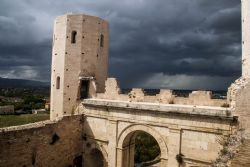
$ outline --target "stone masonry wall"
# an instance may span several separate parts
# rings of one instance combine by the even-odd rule
[[[240,127],[241,129],[245,129],[247,135],[249,139],[250,137],[250,102],[249,104],[250,98],[250,46],[250,0],[241,0],[241,8],[242,34],[242,76],[231,85],[228,90],[228,102],[233,110],[233,114],[239,117]]]
[[[73,162],[76,156],[82,156],[82,128],[81,124],[82,116],[72,116],[70,117],[65,117],[61,120],[57,122],[47,121],[41,122],[25,125],[19,126],[0,129],[0,167],[42,167],[53,167],[57,166],[64,167],[73,166]]]
[[[101,99],[118,100],[124,101],[139,102],[163,103],[168,104],[178,104],[187,105],[208,106],[215,106],[220,107],[224,105],[227,105],[227,100],[221,99],[212,99],[212,93],[209,91],[193,91],[190,95],[189,93],[189,97],[177,97],[177,96],[173,94],[172,90],[162,89],[161,88],[160,93],[155,96],[151,96],[145,95],[142,89],[136,88],[132,89],[132,90],[128,95],[124,94],[121,94],[121,92],[118,81],[114,78],[108,78],[105,85],[105,93],[101,93],[97,94],[97,98]]]
[[[83,107],[81,110],[85,117],[84,126],[84,131],[89,147],[93,148],[93,145],[103,152],[105,158],[105,152],[107,153],[108,165],[111,167],[119,167],[132,160],[125,160],[121,158],[128,156],[127,150],[131,150],[135,149],[126,142],[133,141],[134,132],[142,131],[146,132],[155,138],[158,143],[161,150],[161,166],[178,167],[179,165],[176,159],[176,156],[182,154],[185,163],[185,167],[197,166],[208,167],[217,158],[222,147],[218,140],[229,135],[235,127],[233,121],[232,116],[227,116],[225,109],[217,107],[193,107],[191,111],[188,109],[182,109],[183,105],[169,105],[154,103],[141,103],[125,101],[118,101],[99,99],[85,99],[83,102]],[[200,115],[194,115],[195,111],[201,113]],[[210,116],[203,114],[210,112]],[[130,152],[131,157],[133,157],[133,152]],[[84,149],[86,153],[88,148]],[[169,108],[170,113],[167,112]]]
[[[73,113],[77,106],[77,102],[80,98],[81,82],[84,80],[91,80],[88,87],[90,88],[89,97],[93,96],[93,92],[104,92],[104,86],[108,73],[108,56],[109,40],[108,23],[104,20],[97,17],[80,14],[68,14],[57,17],[54,24],[52,60],[51,75],[51,120],[61,119],[64,115],[68,115]],[[93,86],[93,80],[95,83]]]
[[[245,129],[246,131],[246,137],[250,139],[250,102],[249,104],[250,98],[250,80],[247,78],[240,78],[233,83],[228,90],[228,104],[229,102],[232,109],[234,115],[239,117],[240,127],[241,129]]]

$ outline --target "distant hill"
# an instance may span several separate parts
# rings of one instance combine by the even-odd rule
[[[1,78],[0,76],[0,88],[22,88],[39,87],[48,87],[49,85],[49,83],[47,82],[43,82],[30,80],[20,79],[15,79]]]

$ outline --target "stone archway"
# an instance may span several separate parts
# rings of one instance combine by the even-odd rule
[[[108,167],[108,155],[105,148],[101,145],[98,145],[98,148],[97,148],[102,154],[104,162],[104,167]]]
[[[87,166],[96,167],[104,167],[104,158],[101,151],[97,149],[92,149],[89,155],[89,158]]]
[[[108,167],[107,158],[107,154],[108,153],[104,152],[103,148],[99,149],[101,148],[92,148],[89,152],[86,158],[85,156],[85,159],[87,159],[83,162],[85,162],[84,166],[99,167]]]
[[[161,167],[165,167],[167,166],[168,154],[168,149],[166,144],[162,136],[153,128],[147,125],[135,124],[133,124],[124,129],[120,134],[118,138],[117,149],[117,167],[134,167],[134,146],[135,146],[133,142],[135,138],[137,133],[141,131],[141,132],[145,132],[152,136],[157,142],[159,146],[161,151],[161,155],[160,159],[161,159],[160,165]]]

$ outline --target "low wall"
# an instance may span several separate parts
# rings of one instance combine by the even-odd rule
[[[162,89],[161,88],[160,93],[154,96],[149,96],[144,94],[143,90],[138,88],[136,89],[132,89],[132,91],[127,94],[121,94],[121,92],[118,81],[114,78],[108,78],[105,85],[105,93],[97,94],[97,99],[119,100],[123,101],[140,102],[144,102],[172,104],[192,105],[203,106],[215,106],[220,107],[222,106],[229,107],[229,106],[226,99],[213,99],[212,96],[212,92],[208,91],[194,91],[190,93],[188,97],[177,97],[177,96],[173,94],[172,90]]]
[[[0,167],[29,167],[33,166],[44,167],[53,167],[57,166],[60,167],[73,166],[76,160],[76,157],[81,158],[83,150],[82,143],[82,116],[73,116],[69,117],[65,117],[61,120],[57,122],[46,121],[25,125],[0,129]]]

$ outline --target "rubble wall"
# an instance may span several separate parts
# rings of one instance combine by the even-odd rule
[[[57,122],[47,121],[40,122],[36,123],[13,127],[5,128],[0,129],[0,167],[31,167],[35,166],[39,167],[72,166],[75,158],[81,156],[83,151],[81,133],[82,135],[82,128],[81,124],[82,116],[72,116],[70,117],[65,117],[61,120]]]

